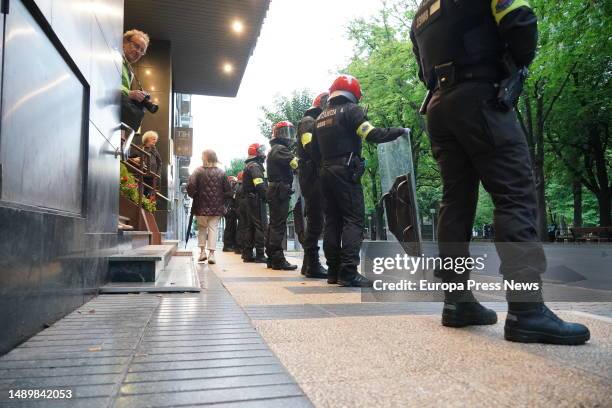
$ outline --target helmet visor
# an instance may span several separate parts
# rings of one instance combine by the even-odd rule
[[[297,132],[295,128],[296,127],[289,126],[285,126],[280,128],[275,129],[274,134],[274,138],[294,140],[296,139]]]

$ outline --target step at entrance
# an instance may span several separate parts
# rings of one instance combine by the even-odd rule
[[[109,274],[111,282],[155,282],[159,276],[161,272],[169,262],[176,247],[173,245],[149,245],[125,251],[119,254],[115,255],[109,257]]]
[[[120,246],[120,253],[109,256],[109,277],[110,283],[101,288],[101,293],[169,292],[199,292],[201,287],[197,274],[197,266],[191,253],[178,253],[178,241],[166,240],[163,245],[142,245],[145,239],[149,238],[148,232],[133,232],[126,235],[126,243]]]

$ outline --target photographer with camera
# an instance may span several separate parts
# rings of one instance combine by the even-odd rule
[[[151,102],[150,94],[144,90],[133,72],[132,65],[140,60],[146,53],[150,41],[147,34],[136,29],[132,29],[124,33],[123,38],[123,55],[122,78],[121,93],[122,91],[121,112],[121,122],[128,124],[135,132],[139,128],[144,116],[144,108],[152,113],[157,112],[158,106]],[[133,82],[135,79],[138,85],[138,89],[132,89]]]

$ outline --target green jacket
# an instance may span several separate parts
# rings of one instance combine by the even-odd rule
[[[133,79],[133,75],[128,65],[128,63],[124,58],[122,68],[122,81],[121,90],[124,95],[128,96],[131,89],[131,87]]]

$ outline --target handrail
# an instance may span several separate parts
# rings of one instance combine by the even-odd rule
[[[152,155],[139,146],[132,145],[135,132],[130,126],[122,122],[119,126],[123,133],[121,138],[122,144],[120,154],[122,158],[121,162],[132,172],[135,173],[138,186],[138,200],[137,204],[141,207],[145,188],[151,191],[155,196],[163,199],[168,202],[172,202],[169,198],[160,193],[157,186],[161,180],[161,175],[153,172],[148,169]],[[140,159],[137,163],[129,156],[132,148],[140,153]],[[152,178],[154,187],[145,182],[147,176]],[[125,131],[129,136],[123,137]]]
[[[165,196],[163,195],[158,191],[148,184],[144,182],[143,181],[143,186],[147,187],[152,190],[155,190],[157,196],[167,201],[167,202],[171,202],[171,200]]]
[[[122,122],[120,124],[120,128],[123,132],[124,130],[128,132],[128,136],[125,138],[125,142],[123,146],[121,151],[122,159],[125,160],[129,157],[129,154],[133,139],[135,134],[135,130],[133,129],[128,125]]]
[[[136,145],[132,145],[131,148],[143,154],[150,157],[151,154],[140,147],[141,146]]]
[[[147,175],[145,174],[147,173],[143,172],[131,163],[127,161],[122,160],[122,163],[138,174],[142,176]]]

